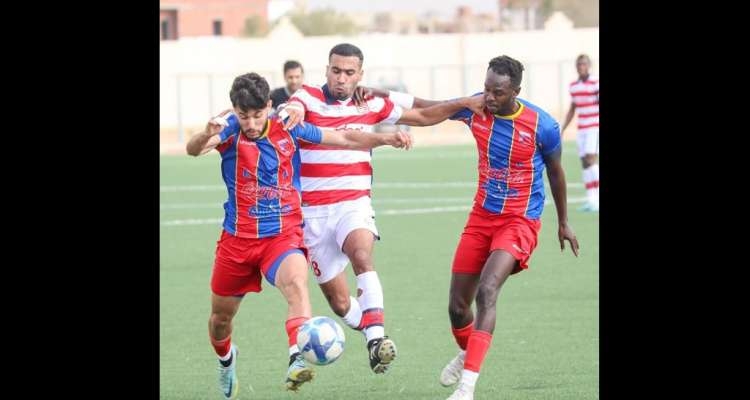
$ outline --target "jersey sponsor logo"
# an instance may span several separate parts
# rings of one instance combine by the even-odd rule
[[[518,197],[518,190],[511,187],[507,187],[506,183],[502,181],[498,182],[488,181],[484,186],[484,188],[487,193],[488,197],[496,199],[503,199],[514,198]]]
[[[364,130],[364,129],[366,125],[362,124],[345,124],[335,128],[335,130],[360,130],[360,131]]]
[[[484,173],[487,177],[491,179],[495,179],[503,183],[524,183],[523,171],[513,171],[508,168],[485,168]]]
[[[288,188],[286,189],[282,188],[267,186],[258,186],[253,182],[247,184],[243,186],[239,189],[239,193],[244,194],[248,198],[255,198],[259,200],[273,200],[281,198],[283,190],[291,190]]]
[[[256,217],[260,217],[272,215],[283,215],[288,213],[293,210],[291,205],[287,205],[279,206],[271,204],[267,204],[261,205],[260,204],[249,208],[248,211],[249,215]]]

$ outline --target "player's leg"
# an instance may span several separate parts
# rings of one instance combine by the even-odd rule
[[[598,129],[592,129],[586,137],[584,162],[585,167],[589,172],[590,183],[587,187],[587,196],[592,206],[592,211],[598,211],[599,207],[599,178],[598,155],[599,151],[598,140],[598,136],[599,132]]]
[[[357,296],[362,314],[361,324],[367,341],[384,337],[384,304],[382,287],[373,265],[372,251],[375,238],[370,230],[359,228],[349,231],[343,243],[342,249],[350,261],[357,280]]]
[[[237,348],[231,342],[232,320],[239,308],[242,297],[236,296],[219,296],[213,293],[211,294],[211,314],[209,320],[209,339],[219,359],[219,389],[225,399],[232,399],[236,398],[239,388],[236,373],[236,368]]]
[[[468,340],[474,329],[474,316],[471,309],[471,305],[475,298],[482,268],[488,256],[491,242],[491,235],[487,230],[491,229],[491,221],[473,210],[469,216],[454,255],[450,288],[448,309],[453,336],[459,348],[458,354],[445,366],[441,372],[439,381],[444,386],[451,386],[458,382],[464,367],[464,362]]]
[[[299,326],[312,316],[307,283],[307,262],[303,252],[297,248],[286,252],[282,255],[278,261],[279,265],[276,271],[274,284],[284,297],[287,302],[288,307],[287,312],[287,327],[290,344],[290,354],[296,350],[296,332]]]
[[[236,296],[221,296],[211,293],[211,314],[209,320],[209,334],[211,342],[220,360],[229,359],[230,353],[232,326],[232,320],[239,308],[242,297]]]
[[[464,367],[458,388],[447,400],[464,400],[473,399],[474,388],[484,359],[491,343],[495,325],[496,311],[496,301],[500,288],[517,264],[515,257],[505,250],[495,250],[489,256],[480,276],[476,297],[476,306],[477,310],[474,328],[467,341],[466,352]]]
[[[358,204],[355,209],[342,213],[340,218],[336,225],[336,239],[341,249],[350,261],[357,280],[358,301],[362,314],[360,326],[365,334],[371,369],[376,373],[385,373],[397,355],[397,350],[394,340],[385,335],[384,320],[384,299],[382,286],[374,266],[372,254],[375,240],[380,238],[374,221],[374,213],[368,199],[366,203]]]
[[[458,388],[448,400],[456,400],[473,399],[473,393],[483,361],[490,346],[495,327],[496,315],[496,304],[500,289],[509,276],[524,269],[528,268],[528,261],[537,243],[537,237],[542,223],[538,220],[529,220],[522,217],[504,216],[494,219],[492,236],[489,255],[482,269],[476,295],[476,316],[474,324],[474,328],[467,341],[464,367]]]
[[[305,243],[309,250],[312,271],[332,311],[341,318],[350,328],[361,331],[360,324],[362,315],[359,304],[356,299],[350,296],[345,270],[349,260],[346,254],[342,253],[340,246],[336,241],[334,228],[338,219],[333,216],[321,218],[309,218],[305,220],[304,235]]]
[[[281,262],[276,274],[275,284],[287,301],[288,307],[287,318],[285,326],[288,337],[290,359],[287,374],[287,390],[297,391],[301,385],[314,377],[314,372],[312,368],[306,366],[297,346],[297,332],[302,324],[311,317],[311,308],[307,286],[307,261],[301,251],[298,250],[287,255]]]
[[[473,329],[474,316],[471,309],[471,305],[475,297],[479,278],[479,274],[456,273],[452,273],[449,295],[449,314],[451,325],[451,330],[455,340],[460,349],[457,355],[445,366],[441,372],[439,381],[444,386],[451,386],[458,382],[464,367],[465,356],[468,339]]]
[[[285,328],[288,336],[289,354],[290,359],[286,379],[287,390],[297,391],[301,385],[314,377],[314,370],[306,366],[297,346],[297,333],[301,325],[312,316],[307,281],[307,265],[306,250],[302,238],[302,228],[274,239],[266,248],[261,267],[268,282],[274,285],[280,292],[287,302],[288,307]]]
[[[335,277],[319,285],[322,292],[333,312],[340,317],[351,328],[355,330],[362,331],[361,323],[362,313],[359,303],[356,298],[350,296],[345,269],[343,269]],[[348,258],[344,264],[348,263]]]
[[[217,243],[215,260],[211,277],[211,313],[208,323],[210,341],[219,359],[219,389],[225,398],[232,399],[237,396],[239,387],[236,373],[237,347],[231,342],[232,326],[232,321],[239,308],[242,297],[245,293],[260,291],[261,285],[260,272],[258,268],[244,263],[251,254],[255,243],[252,239],[237,238],[223,231],[220,239]]]
[[[599,205],[599,172],[597,159],[598,149],[598,128],[587,128],[578,132],[578,139],[579,155],[581,158],[583,173],[583,180],[586,191],[587,201],[582,210],[587,211],[598,211]]]

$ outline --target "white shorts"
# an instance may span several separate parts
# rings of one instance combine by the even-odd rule
[[[577,138],[577,144],[579,157],[582,158],[587,154],[599,154],[598,136],[599,132],[599,127],[592,127],[578,130],[576,140]]]
[[[312,269],[318,283],[322,284],[332,279],[345,269],[349,261],[347,255],[342,251],[343,243],[350,232],[357,229],[366,229],[370,231],[379,239],[379,235],[375,223],[375,214],[371,204],[371,199],[365,196],[356,200],[343,202],[326,206],[329,212],[327,216],[306,217],[304,225],[304,238],[305,244],[308,248]]]

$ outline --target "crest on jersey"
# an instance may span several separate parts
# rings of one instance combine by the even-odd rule
[[[290,143],[288,139],[281,139],[277,144],[279,150],[282,154],[287,155],[291,152],[291,147]]]
[[[518,141],[522,143],[531,142],[532,140],[531,134],[526,132],[520,131],[519,130],[519,134]]]

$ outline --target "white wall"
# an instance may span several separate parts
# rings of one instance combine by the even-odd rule
[[[254,71],[266,77],[272,88],[283,84],[282,65],[286,59],[296,59],[305,66],[307,84],[325,84],[324,72],[330,48],[341,42],[348,42],[360,47],[365,55],[363,84],[376,85],[383,79],[387,81],[400,79],[415,96],[433,99],[450,98],[481,91],[488,62],[493,57],[506,54],[521,61],[525,67],[521,96],[540,105],[559,119],[563,118],[570,100],[567,93],[567,84],[576,78],[574,60],[579,53],[588,53],[592,59],[594,73],[598,70],[599,40],[598,27],[563,31],[532,31],[496,33],[410,35],[374,34],[351,37],[333,36],[305,38],[295,42],[266,39],[204,38],[187,38],[176,41],[162,41],[160,47],[160,126],[162,130],[184,130],[204,124],[208,117],[230,106],[228,95],[232,80],[238,75]],[[179,80],[179,100],[177,93]]]

